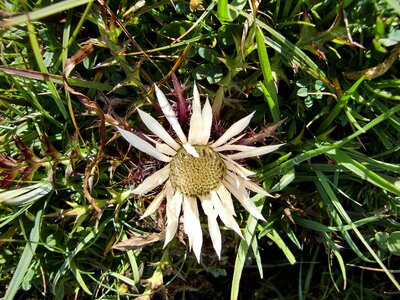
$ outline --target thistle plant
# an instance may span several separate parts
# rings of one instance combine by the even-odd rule
[[[183,221],[184,229],[189,241],[189,246],[194,252],[199,263],[203,240],[198,207],[199,202],[208,220],[208,226],[213,246],[219,258],[221,254],[221,235],[217,220],[218,216],[225,226],[233,230],[243,238],[240,228],[235,219],[235,213],[232,194],[249,213],[259,220],[265,220],[261,213],[250,199],[248,190],[266,196],[272,196],[247,177],[256,174],[234,161],[266,154],[274,151],[283,145],[282,144],[259,147],[235,144],[241,137],[240,133],[247,127],[254,114],[254,112],[238,121],[231,126],[215,141],[210,141],[211,130],[213,118],[211,106],[207,98],[203,108],[201,108],[200,95],[194,83],[192,110],[188,138],[183,131],[177,117],[163,92],[155,85],[155,89],[158,102],[164,114],[178,138],[177,142],[159,122],[146,112],[138,109],[139,114],[143,122],[150,131],[158,137],[161,141],[156,141],[146,136],[147,141],[124,129],[118,128],[122,136],[134,147],[167,164],[146,179],[142,183],[132,190],[133,194],[144,195],[164,183],[164,186],[146,210],[141,218],[145,218],[155,212],[165,198],[166,206],[167,223],[164,247],[172,240],[176,233],[178,227],[181,211],[183,211]]]

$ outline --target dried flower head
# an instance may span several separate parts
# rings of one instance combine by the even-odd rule
[[[163,188],[146,210],[142,218],[154,213],[165,198],[167,202],[166,207],[167,221],[166,234],[164,247],[172,240],[176,233],[181,212],[183,209],[183,219],[184,231],[188,237],[190,247],[194,252],[199,262],[203,240],[198,207],[199,202],[207,217],[209,231],[214,248],[219,258],[221,251],[221,235],[217,220],[218,216],[224,224],[235,231],[243,238],[241,231],[236,221],[232,195],[240,202],[245,209],[257,219],[264,220],[260,212],[250,199],[248,190],[267,196],[271,196],[263,189],[249,179],[254,173],[238,164],[235,160],[267,154],[279,148],[283,144],[258,147],[233,144],[238,139],[232,139],[241,133],[248,125],[253,116],[254,112],[235,123],[221,136],[215,141],[209,142],[212,123],[212,110],[208,98],[202,110],[198,88],[194,85],[193,96],[192,113],[188,138],[184,133],[167,99],[160,89],[155,86],[156,95],[161,108],[165,116],[178,137],[179,141],[175,140],[160,123],[147,113],[138,109],[139,114],[146,127],[163,142],[157,142],[149,138],[155,146],[126,130],[118,128],[122,136],[135,148],[150,155],[159,160],[167,163],[164,167],[147,178],[131,192],[135,194],[143,195],[163,184]]]

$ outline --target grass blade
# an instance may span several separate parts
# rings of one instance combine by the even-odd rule
[[[56,14],[61,12],[93,1],[94,0],[66,0],[61,2],[30,12],[13,17],[8,19],[4,19],[0,21],[0,27],[6,27],[19,25],[37,20],[43,18]]]
[[[36,250],[37,246],[37,242],[39,242],[40,230],[42,219],[43,211],[39,210],[35,217],[35,222],[30,234],[30,239],[25,246],[24,250],[21,256],[12,278],[8,286],[10,287],[7,290],[3,299],[6,300],[12,300],[18,291],[21,285],[25,275],[28,270]]]
[[[87,286],[83,278],[82,277],[80,270],[77,268],[74,262],[75,261],[71,261],[70,263],[70,267],[71,271],[75,277],[77,281],[81,287],[88,295],[92,295],[92,293],[88,287]]]
[[[272,73],[268,55],[264,42],[264,38],[260,29],[256,26],[256,36],[257,50],[260,64],[262,72],[264,79],[264,83],[260,83],[265,98],[269,106],[270,110],[274,123],[278,123],[280,120],[280,114],[279,107],[278,98],[275,85],[274,80]]]
[[[44,63],[38,40],[36,35],[34,26],[31,22],[27,24],[28,28],[29,36],[34,56],[41,72],[45,74],[49,74],[49,73]],[[64,119],[68,119],[68,114],[63,102],[54,84],[50,81],[46,81],[46,83],[50,92],[51,93],[56,104],[62,114],[64,118]]]
[[[325,175],[322,172],[316,171],[320,183],[329,196],[329,199],[335,207],[344,220],[350,225],[357,236],[373,257],[377,263],[381,266],[382,269],[398,290],[400,291],[400,285],[394,277],[392,273],[388,270],[379,257],[367,242],[362,234],[353,223],[351,219],[348,215],[338,199],[336,197]]]
[[[263,268],[260,254],[258,245],[258,241],[257,238],[253,238],[252,241],[251,246],[255,259],[259,272],[261,280],[264,277],[263,272]]]
[[[86,236],[81,242],[76,245],[75,249],[71,251],[69,255],[66,257],[64,262],[56,274],[55,274],[52,286],[52,291],[55,295],[59,295],[62,288],[63,275],[65,274],[67,270],[71,269],[71,263],[75,256],[87,246],[89,245],[89,242],[94,243],[100,236],[105,227],[108,223],[112,221],[112,217],[106,219],[98,226],[97,230],[94,230],[86,235]]]
[[[329,244],[329,250],[331,250],[338,261],[342,274],[344,283],[343,288],[344,289],[346,288],[347,280],[346,269],[344,261],[342,255],[341,255],[339,250],[334,242],[330,236],[326,233],[324,233],[325,241],[326,239],[328,246]],[[341,290],[337,287],[335,278],[333,277],[332,268],[332,264],[330,263],[327,265],[329,266],[330,276],[335,287],[338,291]],[[330,253],[329,256],[330,258]]]
[[[53,74],[47,74],[40,72],[29,70],[20,69],[4,66],[0,66],[0,70],[8,74],[19,76],[24,78],[28,78],[43,81],[50,81],[50,82],[62,85],[63,81],[62,76]],[[113,88],[111,85],[99,82],[93,81],[88,81],[80,79],[74,78],[68,78],[67,80],[68,84],[72,86],[92,89],[105,91],[109,91]]]
[[[334,201],[339,201],[331,189],[327,188],[324,182],[325,177],[322,172],[316,170],[316,174],[319,181],[315,182],[318,190],[327,208],[327,211],[331,217],[331,218],[337,225],[343,237],[351,248],[361,259],[365,261],[370,262],[370,260],[360,251],[358,247],[354,242],[348,231],[343,230],[343,222],[341,218],[342,214],[339,213],[335,210]],[[345,212],[342,213],[346,214]]]
[[[376,118],[367,124],[363,127],[352,134],[341,140],[327,145],[320,145],[316,148],[308,151],[297,156],[281,164],[262,174],[263,178],[271,177],[279,174],[283,174],[295,166],[299,164],[316,156],[326,153],[331,150],[338,148],[343,145],[349,142],[360,135],[365,133],[372,128],[389,118],[400,110],[400,104],[393,107]]]
[[[249,215],[249,217],[247,221],[247,225],[244,231],[244,239],[240,243],[237,253],[235,262],[234,271],[232,282],[230,299],[233,300],[239,299],[238,298],[240,286],[240,281],[244,265],[249,248],[252,243],[252,239],[255,238],[255,231],[257,226],[258,220],[253,217],[254,216]],[[260,195],[252,198],[253,202],[261,199]]]
[[[312,76],[317,79],[321,80],[329,86],[333,86],[332,85],[326,75],[311,58],[306,55],[300,48],[296,46],[287,39],[281,34],[260,20],[256,20],[257,25],[263,29],[267,31],[272,38],[266,37],[264,34],[264,42],[269,46],[282,55],[288,62],[292,62],[297,65]],[[252,22],[254,17],[242,10],[237,12]],[[229,7],[233,9],[237,9],[230,5]]]
[[[358,89],[360,85],[364,80],[364,78],[362,77],[356,81],[350,88],[339,100],[336,104],[331,111],[328,116],[326,116],[318,129],[317,134],[317,135],[321,134],[326,131],[342,110],[346,108],[347,103],[351,97]]]
[[[337,149],[332,149],[326,153],[331,157],[336,160],[338,164],[343,166],[349,170],[362,179],[367,181],[374,185],[397,195],[400,196],[400,189],[391,182],[390,182],[369,169],[357,161],[353,159],[347,154],[343,150]]]
[[[278,233],[275,229],[272,229],[270,233],[267,233],[267,235],[283,252],[288,260],[290,264],[292,264],[296,263],[296,260],[294,256],[287,245],[285,243]]]
[[[293,213],[292,217],[296,224],[306,228],[308,228],[314,231],[323,232],[342,231],[340,230],[345,231],[352,230],[352,226],[348,225],[343,225],[339,227],[335,226],[327,226],[313,220],[306,219],[299,216]],[[367,217],[353,222],[353,225],[357,227],[365,225],[372,222],[375,222],[386,217],[387,216],[381,215],[375,215],[373,216]]]
[[[320,246],[316,247],[316,248],[313,256],[305,279],[304,286],[300,286],[299,291],[301,287],[302,293],[300,297],[298,298],[303,298],[303,296],[307,296],[309,290],[311,285],[311,281],[313,274],[315,265],[316,265],[319,252]],[[301,269],[302,269],[303,263],[302,261],[301,265]],[[301,281],[301,277],[299,281],[300,283]]]
[[[37,184],[16,189],[0,192],[0,203],[5,205],[14,206],[26,205],[35,201],[50,193],[52,190],[52,184],[43,182]]]

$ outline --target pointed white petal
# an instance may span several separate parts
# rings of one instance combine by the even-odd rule
[[[166,192],[166,195],[167,201],[171,199],[172,199],[172,198],[175,193],[175,191],[171,184],[171,182],[169,179],[165,184],[164,188]]]
[[[237,135],[245,129],[248,125],[255,112],[254,112],[249,115],[243,118],[235,123],[215,142],[211,145],[211,146],[215,148],[218,147],[226,142],[233,137]]]
[[[188,140],[190,144],[195,145],[200,145],[202,140],[202,132],[203,130],[202,125],[203,127],[201,116],[196,116],[192,115],[191,118],[189,132],[189,136]]]
[[[192,114],[190,122],[190,127],[188,137],[188,141],[191,145],[200,144],[201,140],[202,140],[203,130],[203,122],[201,108],[200,97],[196,84],[194,84],[193,93],[192,110]]]
[[[228,172],[227,171],[227,175],[223,178],[227,181],[233,186],[237,188],[242,188],[244,187],[252,191],[262,195],[274,198],[274,196],[270,194],[264,189],[256,184],[250,180],[236,176],[234,173]]]
[[[152,214],[157,210],[161,203],[164,199],[166,194],[165,189],[159,193],[153,200],[144,213],[140,218],[141,219],[142,219]]]
[[[252,150],[257,148],[258,147],[242,145],[236,145],[226,144],[224,145],[213,149],[213,150],[218,152],[225,151],[247,151]]]
[[[169,164],[157,171],[150,176],[146,178],[143,182],[132,191],[132,193],[140,195],[142,195],[152,190],[156,187],[160,185],[167,179],[168,179],[170,171]]]
[[[149,136],[148,135],[144,135],[148,140],[155,144],[155,148],[162,153],[168,155],[173,156],[178,152],[168,145],[169,144],[164,143],[160,143]]]
[[[165,194],[167,198],[167,201],[171,200],[175,193],[175,189],[173,188],[171,184],[171,180],[168,180],[165,184],[164,186]]]
[[[148,129],[171,147],[176,150],[177,150],[181,147],[180,146],[169,134],[160,123],[149,114],[139,109],[138,110],[141,119]]]
[[[211,191],[211,200],[213,205],[215,209],[219,215],[222,221],[227,227],[232,229],[236,232],[243,238],[240,228],[237,223],[235,219],[231,213],[227,208],[223,206],[221,201],[218,195],[215,191]]]
[[[210,236],[212,241],[213,247],[218,257],[218,259],[221,259],[221,255],[222,241],[220,229],[217,220],[217,218],[208,217],[208,224]]]
[[[238,179],[244,179],[239,176],[238,176],[231,172],[227,172],[224,178],[226,180],[231,184],[237,188],[239,188],[241,183],[242,182]],[[248,180],[246,179],[245,179],[243,180]]]
[[[162,91],[155,85],[155,90],[158,101],[161,109],[175,132],[182,143],[187,143],[187,139],[184,133],[172,108],[169,103]]]
[[[233,154],[227,156],[231,158],[231,159],[236,160],[251,157],[258,156],[273,152],[274,151],[281,147],[281,146],[285,144],[280,144],[276,145],[273,145],[258,147],[255,149]]]
[[[265,221],[265,219],[261,214],[261,213],[255,205],[251,200],[248,193],[242,185],[238,188],[236,187],[226,180],[222,180],[224,184],[228,189],[236,198],[248,212],[256,218]],[[243,180],[240,177],[239,180]]]
[[[162,153],[168,155],[172,156],[176,155],[177,152],[167,144],[160,143],[156,143],[156,149]]]
[[[148,143],[131,132],[128,131],[118,127],[117,128],[121,134],[132,146],[141,151],[147,154],[152,156],[157,159],[161,161],[167,162],[171,161],[171,158],[158,151],[158,150]]]
[[[246,178],[249,176],[251,176],[255,175],[255,173],[243,167],[237,163],[235,162],[227,156],[220,153],[219,152],[220,156],[224,159],[224,162],[226,166],[228,169],[229,170],[240,175],[241,177]]]
[[[199,215],[196,198],[184,196],[183,210],[184,218],[184,230],[188,237],[189,241],[189,249],[193,249],[193,250],[198,261],[200,263],[201,246],[202,248],[203,239],[200,221],[199,219]]]
[[[168,191],[167,194],[167,207],[166,205],[167,223],[166,234],[165,238],[164,247],[172,240],[176,233],[179,222],[179,217],[181,210],[182,200],[183,196],[178,192],[180,191],[176,191],[172,198],[168,200]]]
[[[246,188],[256,193],[266,196],[270,197],[275,198],[274,196],[270,194],[265,190],[261,187],[250,180],[243,180],[243,183]]]
[[[229,145],[234,144],[246,135],[244,132],[243,134],[241,134],[235,138],[231,139],[228,143],[225,143]]]
[[[203,127],[203,132],[202,139],[200,143],[202,145],[207,145],[210,137],[212,124],[213,117],[212,110],[208,97],[207,98],[205,104],[202,111]]]
[[[233,203],[232,198],[230,193],[222,183],[217,189],[216,191],[221,201],[223,206],[226,207],[229,212],[234,216],[236,216],[236,214]]]
[[[212,242],[214,248],[217,254],[220,260],[222,243],[221,235],[219,227],[217,220],[217,216],[218,216],[217,212],[215,211],[211,201],[210,196],[200,196],[201,202],[202,207],[205,214],[207,215],[209,232]]]
[[[201,115],[201,110],[200,95],[197,87],[196,82],[194,82],[193,91],[193,102],[192,107],[193,105],[193,113],[198,113],[198,111]]]
[[[183,196],[183,202],[182,206],[183,210],[183,228],[188,238],[189,244],[189,250],[192,250],[193,240],[193,227],[191,222],[193,221],[194,213],[191,206],[191,202],[193,201],[193,197],[191,197]]]
[[[218,213],[215,210],[213,205],[211,201],[211,196],[210,194],[208,195],[199,196],[204,213],[209,217],[218,217]]]
[[[199,157],[199,155],[196,150],[192,145],[187,143],[182,145],[187,152],[193,156],[197,158]]]

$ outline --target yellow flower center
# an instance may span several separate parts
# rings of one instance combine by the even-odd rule
[[[225,165],[219,154],[206,145],[196,145],[194,147],[199,155],[199,158],[194,157],[186,151],[183,147],[179,150],[170,163],[170,180],[173,187],[179,190],[182,194],[195,197],[196,196],[207,195],[221,183],[225,173]]]

